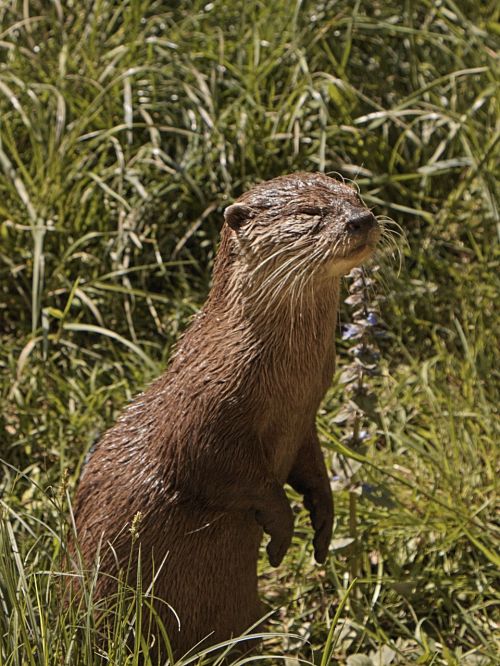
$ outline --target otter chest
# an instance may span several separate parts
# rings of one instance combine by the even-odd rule
[[[304,424],[299,424],[291,423],[275,435],[271,451],[269,451],[271,467],[275,478],[281,483],[285,483],[296,460],[301,448],[304,444],[310,432],[311,428],[306,428]]]
[[[301,449],[313,435],[315,428],[315,417],[320,402],[324,394],[323,384],[321,387],[317,386],[307,394],[302,396],[297,400],[292,399],[290,395],[280,394],[280,399],[269,405],[265,417],[261,422],[260,439],[264,449],[264,453],[274,477],[282,483],[285,483]]]

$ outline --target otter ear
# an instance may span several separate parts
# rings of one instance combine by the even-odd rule
[[[224,217],[226,222],[233,230],[238,231],[253,215],[253,210],[247,205],[239,203],[234,203],[227,207],[224,212]]]

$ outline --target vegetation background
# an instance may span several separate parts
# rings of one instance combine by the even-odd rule
[[[175,340],[206,297],[224,207],[254,182],[297,170],[322,170],[354,179],[368,205],[405,228],[402,268],[389,255],[381,258],[380,282],[377,373],[363,377],[364,389],[353,396],[335,380],[318,420],[336,489],[335,538],[327,565],[319,568],[312,560],[308,519],[298,503],[296,537],[285,562],[275,571],[261,558],[262,594],[272,610],[271,631],[256,663],[423,664],[498,665],[498,522],[499,288],[498,217],[499,103],[496,52],[500,31],[499,7],[495,0],[274,0],[270,2],[124,0],[0,1],[0,492],[0,664],[136,664],[145,645],[137,641],[129,653],[124,637],[133,618],[125,600],[116,613],[115,628],[97,648],[90,582],[85,603],[61,608],[59,591],[70,500],[85,453],[130,398],[164,368]],[[354,448],[342,420],[342,409],[366,397],[357,427],[363,427],[363,445]],[[352,340],[339,340],[339,374],[352,366]],[[352,314],[346,304],[340,322],[349,323]],[[140,618],[141,590],[132,600]],[[202,663],[196,654],[182,663]]]

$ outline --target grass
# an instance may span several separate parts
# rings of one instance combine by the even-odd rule
[[[83,603],[61,607],[62,569],[72,494],[86,450],[118,414],[123,404],[164,367],[176,338],[206,297],[223,207],[254,182],[298,169],[337,172],[356,181],[366,202],[404,227],[407,243],[400,273],[395,260],[383,262],[380,307],[386,333],[379,341],[381,373],[368,381],[377,406],[365,425],[369,435],[362,450],[346,451],[345,431],[336,418],[348,397],[336,380],[317,420],[337,488],[335,532],[331,555],[323,568],[312,563],[310,526],[298,502],[294,546],[276,571],[261,557],[261,590],[272,614],[259,663],[432,664],[487,666],[498,662],[498,527],[496,511],[499,427],[498,298],[500,267],[498,248],[498,73],[495,59],[500,21],[497,3],[468,1],[336,2],[213,3],[91,0],[81,3],[10,2],[0,3],[0,429],[1,435],[0,664],[136,664],[145,644],[125,645],[133,615],[145,625],[150,621],[146,591],[123,589],[116,606],[115,630],[95,647],[101,628],[93,617],[92,580]],[[350,362],[348,341],[338,341],[339,372]],[[343,323],[351,317],[347,305],[340,314]],[[203,663],[200,655],[183,663]]]

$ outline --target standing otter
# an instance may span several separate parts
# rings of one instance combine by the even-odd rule
[[[225,210],[221,242],[214,268],[213,285],[204,308],[184,334],[166,372],[136,398],[98,444],[82,474],[75,506],[77,536],[84,562],[90,566],[100,548],[102,574],[96,583],[99,597],[114,591],[119,569],[128,565],[131,551],[130,521],[140,512],[141,570],[144,590],[155,575],[154,594],[176,610],[181,626],[166,603],[157,606],[177,655],[209,636],[210,644],[242,633],[263,615],[258,597],[256,567],[263,530],[271,537],[267,548],[270,564],[277,567],[289,547],[293,532],[293,515],[283,486],[286,482],[303,495],[315,531],[314,551],[317,562],[325,561],[332,532],[333,506],[329,481],[315,429],[315,414],[334,374],[336,321],[340,276],[370,258],[380,234],[376,220],[352,188],[320,173],[297,173],[257,185]],[[138,570],[133,558],[131,571]]]

